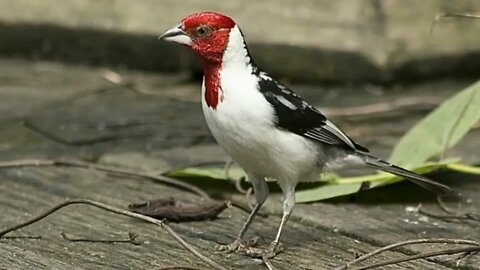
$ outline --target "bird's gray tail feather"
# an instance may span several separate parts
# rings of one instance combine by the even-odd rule
[[[452,189],[447,186],[429,179],[423,176],[395,165],[376,157],[364,152],[356,151],[356,155],[363,159],[365,163],[378,169],[387,172],[391,173],[395,175],[403,177],[408,180],[420,186],[438,194],[451,195],[455,194]]]

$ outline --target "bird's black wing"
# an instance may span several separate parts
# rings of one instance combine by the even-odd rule
[[[347,150],[356,150],[367,152],[369,150],[359,145],[354,142],[331,122],[319,111],[314,107],[310,105],[288,88],[269,77],[266,73],[259,71],[255,74],[259,76],[259,85],[260,91],[275,110],[277,127],[305,137],[320,142],[341,147]]]

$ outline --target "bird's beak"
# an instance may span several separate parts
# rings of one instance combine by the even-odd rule
[[[192,45],[192,41],[191,39],[183,29],[181,24],[178,25],[173,27],[160,36],[159,39],[162,39],[167,41],[174,42],[185,45],[190,46]]]

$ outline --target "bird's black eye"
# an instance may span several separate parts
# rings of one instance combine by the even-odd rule
[[[210,35],[212,31],[212,30],[209,26],[203,25],[201,26],[200,26],[196,29],[196,33],[198,37],[205,37]]]

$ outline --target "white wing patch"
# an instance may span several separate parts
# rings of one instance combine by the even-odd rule
[[[268,81],[272,81],[272,78],[265,73],[266,72],[261,71],[259,74],[259,76],[263,79]]]
[[[282,96],[276,96],[277,100],[285,106],[292,110],[297,110],[298,108],[297,106]]]

